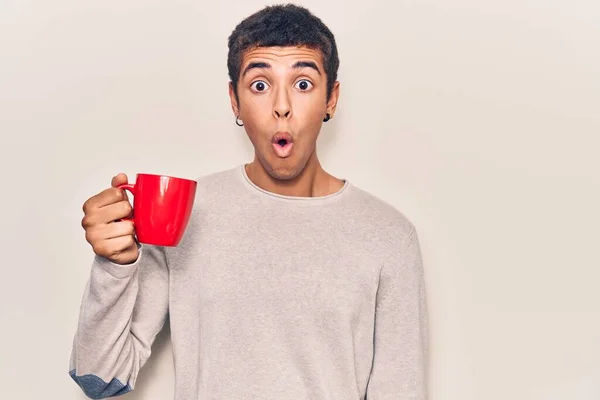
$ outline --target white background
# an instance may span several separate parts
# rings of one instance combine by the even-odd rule
[[[336,118],[324,126],[318,146],[325,168],[395,205],[415,223],[420,235],[426,271],[431,317],[431,400],[600,400],[600,156],[600,4],[596,1],[517,0],[499,1],[302,1],[332,29],[339,44],[341,97]],[[242,128],[236,127],[227,96],[226,39],[238,22],[266,4],[258,1],[75,0],[0,1],[0,164],[1,170],[0,399],[85,399],[68,374],[68,361],[81,298],[93,255],[80,225],[84,200],[109,186],[112,175],[125,171],[133,181],[137,172],[162,173],[192,178],[252,160],[252,148]],[[172,399],[173,369],[167,330],[160,335],[135,391],[122,399]]]

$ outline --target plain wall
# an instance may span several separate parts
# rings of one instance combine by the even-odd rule
[[[418,226],[425,265],[431,318],[431,400],[600,400],[600,233],[600,4],[596,1],[511,0],[507,1],[444,0],[347,2],[310,0],[301,2],[323,19],[336,35],[340,54],[341,97],[335,119],[323,126],[318,149],[325,168],[395,205]],[[237,23],[266,4],[255,0],[206,2],[183,0],[4,1],[0,2],[0,163],[1,170],[0,385],[1,399],[86,399],[68,375],[68,362],[82,294],[93,256],[80,225],[84,200],[109,186],[112,175],[125,171],[133,181],[137,172],[161,173],[193,178],[252,160],[252,148],[242,128],[236,127],[227,94],[226,39]],[[136,390],[122,399],[165,400],[173,397],[173,369],[168,329],[159,336]]]

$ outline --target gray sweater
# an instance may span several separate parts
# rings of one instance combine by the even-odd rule
[[[408,218],[388,204],[348,182],[336,193],[322,197],[290,197],[267,192],[251,182],[242,166],[199,177],[194,209],[186,232],[179,247],[141,246],[137,262],[120,266],[95,255],[84,293],[70,361],[69,374],[90,398],[106,398],[134,390],[139,372],[151,354],[151,345],[169,316],[175,371],[175,400],[423,400],[427,398],[426,379],[428,340],[427,309],[422,261],[417,233]]]

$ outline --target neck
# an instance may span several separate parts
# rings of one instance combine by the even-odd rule
[[[299,197],[320,197],[335,193],[343,186],[344,182],[332,176],[323,169],[314,152],[306,164],[303,170],[294,178],[285,180],[273,178],[265,169],[256,156],[254,161],[246,165],[246,172],[250,180],[259,187],[267,191],[281,195]]]

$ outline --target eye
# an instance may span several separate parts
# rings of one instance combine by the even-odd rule
[[[265,91],[268,87],[267,83],[263,81],[256,81],[252,83],[251,88],[252,90],[257,92],[261,92]]]
[[[304,79],[302,80],[301,80],[296,83],[296,87],[302,91],[306,91],[310,89],[313,85],[310,81]]]

